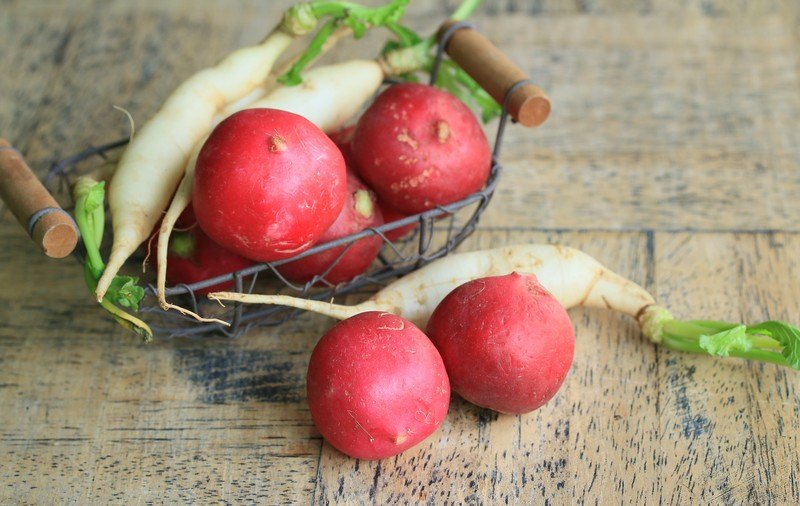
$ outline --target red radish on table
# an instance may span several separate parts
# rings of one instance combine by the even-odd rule
[[[357,123],[351,146],[353,162],[359,174],[385,204],[401,213],[414,214],[457,201],[480,189],[488,179],[491,162],[491,153],[488,141],[478,120],[466,105],[453,95],[430,86],[416,83],[399,83],[391,86],[381,93],[362,115]]]
[[[296,282],[308,282],[316,275],[323,275],[329,283],[336,284],[349,281],[366,271],[378,255],[383,242],[379,235],[374,234],[343,246],[328,249],[279,266],[278,271],[289,280]],[[381,211],[376,204],[374,195],[354,173],[347,171],[347,195],[345,203],[337,219],[323,234],[319,240],[320,244],[358,233],[372,227],[380,226],[383,222]]]
[[[383,312],[365,312],[340,322],[322,337],[314,349],[309,362],[307,381],[307,397],[312,419],[323,437],[337,449],[352,457],[368,459],[379,459],[396,455],[419,443],[436,431],[445,418],[450,403],[450,387],[445,367],[437,350],[421,330],[403,318]]]
[[[243,256],[258,261],[271,261],[290,257],[311,247],[335,220],[344,204],[346,195],[346,176],[344,159],[335,144],[313,123],[299,115],[276,109],[259,108],[240,111],[221,122],[212,132],[197,156],[192,198],[198,222],[203,230],[215,241]]]
[[[448,294],[434,310],[426,327],[426,333],[440,352],[450,379],[452,390],[471,403],[503,413],[520,414],[535,410],[552,398],[561,386],[571,366],[574,352],[574,331],[566,310],[538,281],[535,276],[513,273],[508,275],[482,278],[465,283]]]

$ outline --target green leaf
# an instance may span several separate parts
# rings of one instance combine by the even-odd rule
[[[94,213],[97,209],[102,208],[104,200],[105,193],[104,189],[105,183],[101,181],[92,186],[85,195],[85,201],[84,205],[86,213],[90,214]]]
[[[359,21],[366,25],[375,27],[398,22],[404,14],[405,9],[410,0],[395,0],[384,6],[377,8],[371,8],[365,7],[355,4],[342,3],[348,11],[348,19]]]
[[[363,36],[367,29],[366,24],[356,17],[352,15],[350,15],[345,18],[343,22],[352,29],[354,39],[359,39]]]
[[[138,311],[139,303],[144,296],[144,289],[137,285],[139,279],[129,276],[116,276],[113,280],[106,294],[106,298],[113,303],[123,307]]]
[[[409,28],[394,22],[385,23],[386,28],[391,31],[394,35],[398,37],[399,41],[390,41],[395,43],[393,50],[402,47],[408,47],[417,44],[422,43],[423,39],[415,32]],[[386,46],[382,52],[387,50]]]
[[[711,355],[722,356],[722,357],[729,356],[732,351],[748,352],[752,347],[752,343],[747,333],[747,327],[744,325],[739,325],[730,329],[709,335],[701,335],[699,338],[699,345]]]
[[[800,369],[800,329],[787,323],[779,321],[768,321],[753,325],[747,327],[748,333],[765,335],[772,338],[783,346],[782,354],[792,368],[796,369]]]
[[[366,7],[351,2],[315,2],[311,4],[315,15],[319,18],[329,16],[328,21],[322,25],[298,60],[287,73],[278,77],[277,81],[285,86],[296,86],[302,82],[301,72],[321,53],[326,42],[339,26],[343,23],[351,29],[355,39],[361,38],[369,28],[383,26],[387,24],[395,25],[403,15],[409,0],[395,0],[385,6],[376,8]]]

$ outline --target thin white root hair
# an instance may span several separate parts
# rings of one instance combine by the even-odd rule
[[[356,305],[350,306],[283,295],[246,294],[235,292],[216,292],[208,295],[209,299],[219,302],[227,301],[256,304],[281,305],[310,311],[328,316],[333,318],[342,320],[366,311],[375,311],[394,312],[374,301],[369,301]]]
[[[192,317],[201,322],[218,323],[226,326],[230,326],[230,323],[220,319],[203,317],[194,312],[190,310],[177,305],[172,304],[165,301],[162,303],[160,300],[159,302],[163,310],[173,309],[184,315]]]
[[[128,139],[129,143],[132,141],[135,133],[135,123],[131,113],[128,110],[116,105],[111,106],[126,115],[129,121],[130,125],[130,131]]]

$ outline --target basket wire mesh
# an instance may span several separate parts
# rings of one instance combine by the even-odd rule
[[[197,296],[196,291],[223,283],[233,283],[232,291],[243,293],[278,293],[318,300],[332,300],[336,297],[363,291],[373,291],[401,276],[451,252],[473,233],[496,188],[502,169],[498,159],[506,126],[510,119],[507,106],[509,95],[519,87],[530,82],[526,79],[515,84],[506,93],[496,131],[492,155],[492,165],[487,182],[483,188],[461,200],[414,215],[335,240],[319,244],[291,258],[263,263],[191,284],[180,284],[168,287],[164,293],[174,301],[203,316],[210,316],[229,322],[230,326],[214,323],[204,323],[174,311],[165,311],[158,305],[155,286],[151,283],[146,284],[145,297],[140,306],[140,315],[150,326],[156,336],[162,338],[211,335],[238,337],[255,327],[279,325],[296,315],[301,310],[280,306],[264,306],[233,303],[225,307]],[[345,283],[332,284],[325,277],[357,240],[374,235],[380,236],[383,244],[377,259],[368,271]],[[50,190],[69,188],[70,182],[84,162],[98,159],[110,164],[110,154],[125,146],[129,139],[124,139],[93,147],[54,163],[45,178],[45,184]],[[327,270],[302,285],[285,278],[277,269],[283,264],[333,248],[344,247]],[[430,75],[430,84],[434,83],[449,37],[459,28],[474,28],[470,23],[457,23],[443,34],[437,48],[434,65]],[[416,225],[414,230],[400,240],[390,240],[385,234],[410,225]],[[82,264],[85,252],[80,246],[74,254]]]

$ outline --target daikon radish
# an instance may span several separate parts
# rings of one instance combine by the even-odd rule
[[[253,295],[224,292],[208,294],[212,300],[283,305],[312,311],[341,319],[366,311],[382,311],[397,314],[424,328],[433,311],[447,294],[457,287],[470,280],[516,272],[535,275],[543,287],[567,309],[578,307],[606,308],[636,319],[643,334],[653,342],[672,350],[718,356],[731,356],[777,364],[800,369],[800,328],[778,321],[768,321],[749,325],[708,320],[677,320],[666,308],[656,305],[653,296],[639,285],[611,271],[592,257],[577,249],[555,245],[518,245],[487,250],[453,254],[434,261],[387,286],[365,302],[351,306],[333,304],[281,295]]]
[[[515,272],[534,274],[545,288],[566,308],[579,306],[608,308],[636,318],[641,309],[655,302],[653,298],[645,289],[607,269],[592,257],[576,249],[563,246],[545,245],[519,245],[481,251],[450,254],[404,276],[378,292],[368,300],[353,307],[280,295],[252,295],[224,292],[208,294],[212,300],[228,300],[249,303],[278,304],[305,309],[341,319],[366,311],[384,311],[402,316],[423,329],[431,313],[442,299],[455,288],[468,281],[482,277],[503,275]]]

